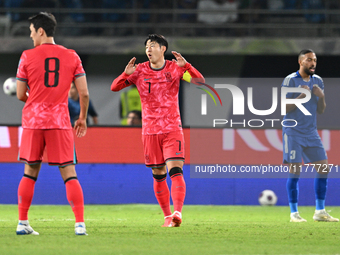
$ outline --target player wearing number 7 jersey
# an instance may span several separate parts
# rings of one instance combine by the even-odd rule
[[[42,12],[30,18],[29,17],[31,36],[35,48],[22,52],[17,72],[17,98],[25,103],[22,113],[22,124],[23,130],[18,158],[25,163],[24,175],[19,185],[18,194],[19,223],[15,232],[19,235],[31,234],[38,235],[28,223],[28,212],[33,196],[34,188],[41,166],[44,149],[47,149],[48,164],[58,166],[66,187],[66,195],[76,218],[75,233],[79,235],[86,235],[84,220],[84,202],[82,189],[77,179],[75,165],[77,161],[74,146],[74,139],[68,109],[68,93],[73,80],[79,93],[81,110],[79,118],[75,124],[76,136],[81,137],[86,134],[86,121],[89,99],[86,77],[79,57],[76,52],[54,43],[54,34],[56,26],[55,17],[49,13]]]
[[[164,214],[165,220],[163,227],[179,227],[182,221],[182,211],[186,190],[185,182],[183,178],[184,146],[184,140],[178,103],[178,95],[180,82],[181,78],[195,83],[204,82],[203,76],[177,52],[173,51],[172,52],[176,59],[172,61],[165,60],[164,55],[168,47],[168,42],[162,35],[152,34],[145,40],[146,52],[149,61],[137,65],[135,64],[136,58],[132,58],[121,75],[112,82],[111,91],[118,91],[130,85],[135,84],[140,95],[142,106],[142,136],[144,148],[145,165],[152,168],[154,180],[154,192],[160,206]],[[172,214],[170,208],[170,192],[166,181],[167,173],[167,168],[172,182],[171,191],[171,195],[174,207],[174,213]]]

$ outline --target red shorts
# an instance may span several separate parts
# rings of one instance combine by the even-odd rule
[[[163,134],[147,135],[142,135],[142,139],[144,147],[145,164],[148,167],[156,168],[164,166],[166,161],[171,160],[177,160],[184,161],[185,157],[184,144],[184,136],[182,130],[178,130],[180,131],[175,131]]]
[[[64,166],[77,163],[76,152],[75,154],[74,138],[72,129],[26,129],[24,128],[22,133],[21,144],[20,146],[18,160],[22,161],[30,165],[33,164],[41,163],[43,158],[44,149],[46,148],[48,161],[49,165]]]

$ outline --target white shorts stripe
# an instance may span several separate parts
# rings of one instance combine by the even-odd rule
[[[285,153],[288,153],[288,138],[286,132],[284,135],[285,148],[283,149],[285,149]]]

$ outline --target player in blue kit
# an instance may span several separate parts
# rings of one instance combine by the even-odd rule
[[[283,127],[282,131],[283,139],[283,163],[289,164],[290,171],[287,183],[287,189],[291,213],[290,218],[290,222],[307,222],[299,215],[298,208],[298,192],[299,194],[298,182],[302,165],[302,159],[305,164],[308,163],[315,164],[314,171],[317,171],[314,181],[314,186],[316,201],[316,209],[313,218],[315,221],[338,222],[339,220],[329,215],[325,210],[325,201],[329,169],[327,155],[317,131],[316,118],[317,113],[322,114],[326,108],[323,79],[315,73],[317,62],[316,54],[310,49],[300,51],[298,58],[299,70],[287,76],[280,87],[301,87],[311,92],[311,99],[302,105],[312,114],[307,116],[294,104],[286,104],[285,126],[293,126],[291,127]],[[297,99],[306,97],[305,93],[287,93],[286,98]],[[295,127],[296,122],[288,121],[289,118],[294,120],[298,123]]]

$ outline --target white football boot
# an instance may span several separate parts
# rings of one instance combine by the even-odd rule
[[[303,219],[299,214],[299,212],[293,212],[295,213],[291,213],[290,216],[290,222],[307,222],[307,220]]]
[[[19,235],[39,235],[39,233],[33,230],[33,228],[29,225],[28,221],[23,222],[25,223],[19,221],[16,231],[16,234]]]
[[[86,233],[86,229],[85,224],[84,222],[77,222],[79,223],[75,223],[75,234],[78,235],[89,235]]]
[[[314,221],[320,222],[318,221],[329,222],[338,222],[339,220],[338,218],[334,218],[328,214],[325,210],[326,209],[321,209],[323,210],[315,210],[315,212],[313,217]]]

